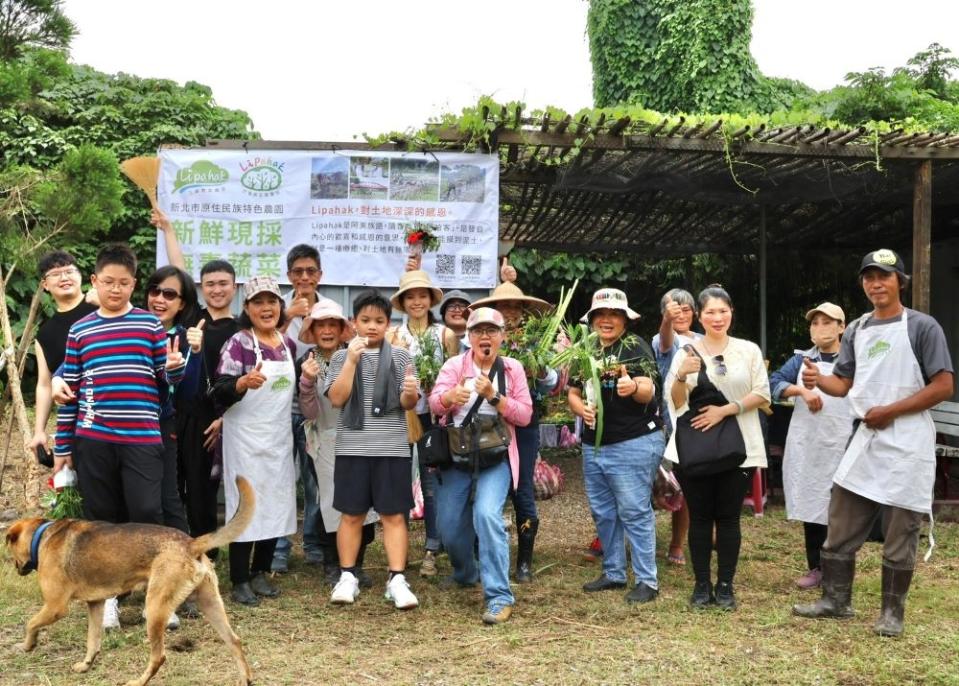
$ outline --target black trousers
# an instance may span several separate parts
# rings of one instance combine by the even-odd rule
[[[162,444],[117,444],[77,437],[74,445],[73,460],[78,476],[78,487],[83,500],[84,515],[86,519],[120,523],[127,522],[164,524],[162,501],[162,486],[164,457]]]
[[[707,582],[711,580],[710,568],[713,545],[713,531],[715,526],[716,536],[717,578],[719,582],[732,582],[735,575],[741,543],[740,520],[744,497],[752,481],[754,468],[737,468],[706,477],[690,478],[677,469],[677,474],[689,509],[690,521],[688,541],[694,574],[697,582]]]
[[[163,472],[161,494],[164,524],[188,534],[190,533],[178,487],[178,467],[176,423],[175,418],[160,419],[160,428],[163,441]]]
[[[815,523],[803,522],[804,531],[805,547],[808,569],[811,570],[820,568],[821,560],[821,549],[827,538],[828,526]]]
[[[269,575],[277,538],[261,540],[246,542],[234,542],[229,545],[229,556],[230,580],[234,585],[249,582],[252,577],[263,572]]]
[[[196,537],[215,531],[218,525],[218,505],[217,498],[220,479],[210,479],[213,465],[213,454],[204,448],[203,443],[206,437],[203,433],[215,418],[213,408],[198,404],[192,411],[179,413],[177,419],[177,434],[178,484],[180,496],[185,506],[190,535]]]

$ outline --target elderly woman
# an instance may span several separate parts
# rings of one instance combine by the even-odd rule
[[[629,307],[625,293],[617,289],[605,288],[594,292],[591,308],[581,320],[590,324],[602,347],[600,389],[584,388],[582,382],[572,381],[568,396],[570,409],[584,420],[583,445],[583,471],[587,497],[604,553],[602,575],[582,587],[586,593],[626,588],[627,582],[625,539],[629,541],[635,585],[624,597],[628,603],[645,603],[655,600],[659,592],[655,554],[655,517],[651,500],[654,481],[664,448],[664,440],[656,393],[656,384],[651,374],[655,368],[654,352],[639,338],[632,344],[626,339],[627,323],[640,317]],[[595,447],[597,415],[593,395],[601,397],[604,424],[599,447]]]
[[[462,290],[453,290],[445,293],[440,303],[439,310],[443,323],[453,331],[460,341],[461,349],[469,346],[466,328],[467,318],[469,314],[468,309],[471,303],[469,296]]]
[[[532,403],[522,365],[516,361],[498,354],[504,339],[505,322],[502,314],[491,308],[479,308],[470,315],[467,327],[472,349],[447,361],[443,366],[429,398],[431,410],[445,421],[461,427],[466,418],[475,415],[501,418],[506,423],[510,436],[508,459],[484,469],[475,474],[457,467],[442,469],[437,489],[437,522],[441,538],[453,567],[453,581],[463,587],[482,582],[486,607],[481,619],[488,624],[500,624],[510,619],[515,600],[509,585],[509,540],[502,523],[502,510],[511,484],[515,488],[519,480],[519,455],[515,428],[529,423],[532,413]],[[478,540],[478,567],[474,552],[474,540]]]
[[[254,277],[245,284],[243,311],[239,319],[240,331],[228,340],[221,352],[214,389],[217,402],[228,407],[223,416],[222,440],[226,519],[231,518],[239,505],[235,477],[240,474],[249,480],[256,493],[256,510],[253,521],[229,548],[231,597],[242,605],[258,605],[258,596],[275,597],[280,591],[267,580],[277,539],[296,532],[295,470],[291,455],[293,438],[289,423],[296,384],[294,368],[295,343],[279,331],[284,321],[284,308],[278,283],[272,277]]]
[[[539,450],[539,404],[558,384],[558,373],[550,368],[546,368],[541,378],[526,378],[534,404],[532,417],[528,425],[516,429],[519,452],[519,481],[512,491],[512,501],[516,519],[518,544],[515,581],[526,584],[532,581],[533,550],[539,524],[533,484],[535,465]],[[504,282],[494,289],[491,295],[473,303],[470,308],[491,307],[502,313],[505,323],[507,336],[515,329],[521,328],[528,312],[541,313],[550,309],[550,304],[541,299],[525,295],[513,282]]]
[[[688,402],[691,391],[698,385],[699,373],[704,361],[706,377],[729,401],[724,405],[707,405],[690,422],[692,428],[706,432],[728,419],[736,421],[744,439],[746,458],[741,464],[707,476],[689,476],[681,467],[676,470],[690,511],[689,546],[696,584],[691,599],[692,607],[704,607],[714,603],[723,609],[733,610],[736,606],[733,584],[741,542],[740,516],[744,497],[751,482],[754,468],[766,466],[766,453],[757,409],[771,397],[763,355],[755,343],[728,335],[734,313],[731,298],[722,287],[711,286],[703,290],[698,297],[700,317],[706,335],[692,344],[695,355],[683,348],[676,353],[664,386],[668,394],[670,413],[677,421],[690,410]],[[718,569],[714,596],[710,570],[714,526]],[[675,430],[667,447],[666,459],[682,464],[684,458],[677,453]]]

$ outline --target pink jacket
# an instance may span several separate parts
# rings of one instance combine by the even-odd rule
[[[532,417],[532,402],[523,365],[512,358],[500,356],[505,366],[507,392],[502,402],[505,403],[500,413],[506,422],[510,432],[511,440],[508,451],[514,489],[518,486],[519,455],[515,431],[515,427],[528,425]],[[432,412],[444,423],[446,414],[457,411],[458,406],[447,408],[442,405],[441,396],[456,385],[463,376],[474,376],[473,355],[471,350],[447,360],[441,369],[429,397],[429,405]]]

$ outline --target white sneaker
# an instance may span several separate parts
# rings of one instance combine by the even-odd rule
[[[336,604],[352,604],[360,593],[358,579],[351,572],[341,572],[340,578],[335,586],[331,595],[331,603]]]
[[[118,602],[116,597],[105,599],[102,625],[104,629],[109,630],[119,629],[120,627],[118,608]]]
[[[386,587],[385,598],[393,601],[396,608],[402,610],[414,608],[418,606],[418,600],[415,595],[411,592],[410,587],[403,574],[396,574],[388,583]]]

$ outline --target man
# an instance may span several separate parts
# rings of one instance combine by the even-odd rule
[[[804,360],[803,384],[837,397],[848,397],[855,418],[853,435],[836,472],[829,508],[827,537],[821,552],[822,597],[814,603],[794,606],[793,613],[806,617],[852,617],[851,595],[856,553],[868,536],[873,522],[883,509],[884,541],[882,575],[882,611],[873,631],[882,636],[898,636],[903,632],[904,604],[912,579],[922,517],[931,512],[935,465],[935,427],[929,409],[953,395],[954,373],[944,332],[932,317],[902,306],[901,295],[909,281],[901,258],[894,251],[883,249],[865,255],[859,271],[862,288],[875,309],[849,325],[832,375],[823,375],[811,360]]]
[[[97,305],[87,301],[81,289],[82,275],[73,256],[63,251],[57,250],[43,255],[39,261],[38,268],[41,275],[41,286],[54,298],[56,313],[39,328],[36,337],[35,351],[37,362],[37,373],[35,424],[35,433],[27,445],[28,451],[34,451],[41,447],[46,448],[49,439],[46,429],[52,407],[52,393],[51,386],[52,372],[58,369],[63,362],[69,329],[78,320],[97,309]]]

